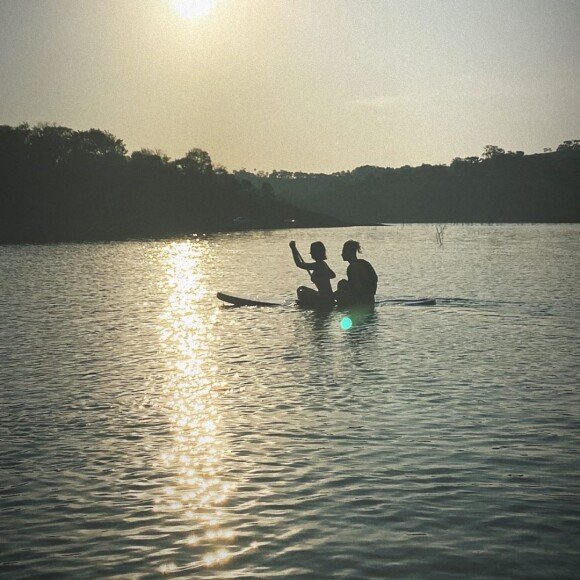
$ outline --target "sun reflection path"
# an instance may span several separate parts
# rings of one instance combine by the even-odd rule
[[[217,376],[217,368],[213,362],[212,345],[216,338],[213,331],[218,311],[202,307],[202,301],[208,292],[205,282],[204,269],[209,249],[202,239],[171,243],[165,248],[162,257],[167,275],[162,284],[169,298],[162,322],[161,347],[170,367],[162,395],[162,405],[167,412],[172,432],[172,446],[161,457],[164,467],[175,472],[174,482],[166,487],[156,501],[155,511],[166,513],[169,521],[180,521],[179,529],[186,530],[186,537],[182,534],[178,543],[191,550],[188,565],[213,566],[231,559],[235,551],[235,532],[226,528],[223,508],[235,488],[234,483],[226,480],[224,465],[229,450],[220,432],[219,395],[224,385]],[[171,573],[181,568],[175,562],[166,562],[158,570],[164,573]]]

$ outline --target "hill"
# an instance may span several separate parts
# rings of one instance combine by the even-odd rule
[[[299,209],[276,197],[268,184],[253,185],[249,180],[237,178],[222,167],[215,167],[208,153],[200,149],[192,149],[182,158],[173,161],[159,151],[141,150],[128,155],[124,142],[108,132],[97,129],[76,131],[66,127],[47,125],[30,126],[25,124],[17,127],[0,126],[0,243],[120,240],[139,238],[163,238],[198,233],[256,228],[321,227],[342,225],[341,220],[304,209]]]
[[[542,154],[525,155],[522,151],[510,152],[496,146],[487,146],[481,157],[456,158],[449,165],[391,168],[364,166],[351,171],[331,174],[313,174],[278,171],[254,175],[246,172],[237,172],[236,176],[249,180],[257,187],[266,183],[271,184],[277,198],[312,211],[322,211],[339,219],[360,223],[378,222],[391,223],[416,222],[494,222],[580,222],[580,140],[570,140],[561,144],[556,151],[547,151]]]

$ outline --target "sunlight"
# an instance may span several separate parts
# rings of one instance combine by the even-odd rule
[[[189,20],[193,20],[205,17],[211,13],[215,6],[215,0],[171,0],[171,6],[178,15]]]
[[[191,529],[186,541],[177,540],[190,548],[192,560],[205,566],[217,566],[233,557],[227,549],[235,537],[234,531],[228,528],[220,506],[226,505],[236,488],[234,482],[227,480],[224,465],[230,451],[224,438],[219,401],[222,383],[213,354],[215,335],[216,312],[202,303],[208,292],[204,270],[208,261],[209,248],[207,242],[200,240],[168,243],[161,256],[167,276],[160,283],[167,296],[166,309],[162,317],[161,349],[169,364],[161,399],[172,437],[167,448],[160,456],[163,467],[173,473],[172,485],[166,485],[154,504],[156,513],[166,513],[170,519],[179,518],[183,525]],[[165,563],[162,573],[173,572],[172,563]]]

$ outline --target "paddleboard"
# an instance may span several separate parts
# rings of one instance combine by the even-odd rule
[[[222,301],[233,306],[254,306],[267,307],[282,306],[288,303],[267,301],[244,297],[239,297],[220,292],[217,293],[217,298]],[[386,304],[397,304],[407,306],[432,306],[436,305],[436,300],[429,298],[421,298],[419,299],[387,299],[377,300],[375,305]]]
[[[271,302],[267,301],[257,300],[249,298],[232,296],[221,292],[217,292],[217,298],[222,301],[234,306],[258,306],[265,307],[282,306],[282,303]]]
[[[426,298],[421,298],[417,299],[388,299],[378,300],[375,304],[399,304],[405,306],[432,306],[436,305],[436,299]]]

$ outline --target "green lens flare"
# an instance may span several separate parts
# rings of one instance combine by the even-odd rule
[[[342,318],[340,322],[340,326],[342,330],[347,330],[351,328],[353,324],[352,320],[349,316]]]

